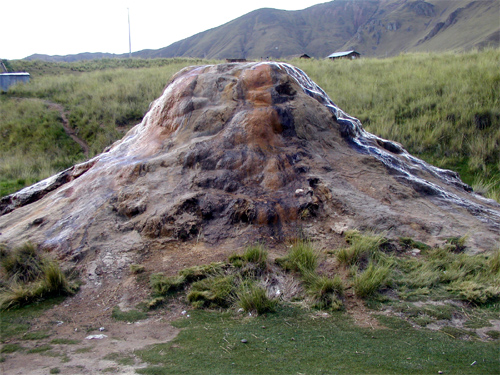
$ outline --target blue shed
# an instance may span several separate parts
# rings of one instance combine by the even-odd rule
[[[30,74],[28,73],[23,72],[21,73],[0,73],[0,90],[4,92],[6,92],[10,86],[11,86],[18,83],[28,83],[30,79]]]

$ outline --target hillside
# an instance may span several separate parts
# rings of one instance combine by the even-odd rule
[[[496,1],[450,0],[431,0],[425,1],[419,0],[414,2],[398,1],[391,1],[387,7],[380,6],[368,22],[358,29],[355,35],[341,48],[346,49],[354,49],[366,55],[382,56],[387,55],[395,55],[401,52],[413,52],[455,50],[464,50],[489,46],[499,46],[500,34],[500,3]]]
[[[337,0],[296,11],[289,11],[265,8],[256,10],[215,28],[197,34],[157,50],[144,50],[133,53],[136,58],[194,57],[215,59],[236,58],[256,59],[265,58],[277,59],[305,53],[317,58],[323,58],[334,51],[355,49],[363,55],[379,57],[392,56],[404,52],[459,50],[500,46],[500,3],[495,0],[414,0]],[[27,58],[54,61],[70,61],[108,57],[106,53],[83,53],[78,55],[58,56],[34,55]],[[129,57],[124,54],[115,57]]]
[[[33,61],[36,60],[41,60],[49,62],[72,62],[84,60],[107,59],[119,57],[123,56],[109,53],[101,53],[99,52],[95,53],[86,52],[82,53],[62,56],[58,55],[53,55],[35,54],[28,56],[25,60]]]

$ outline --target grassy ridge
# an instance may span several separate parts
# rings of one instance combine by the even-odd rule
[[[20,71],[25,70],[30,72],[32,79],[29,85],[21,85],[11,88],[7,94],[0,95],[0,196],[7,195],[47,177],[85,159],[80,147],[64,133],[61,115],[46,102],[60,103],[67,112],[68,123],[89,146],[91,157],[101,152],[106,147],[121,137],[132,126],[140,122],[152,101],[157,98],[172,75],[184,67],[209,62],[194,59],[113,60],[105,59],[71,63],[50,63],[39,61],[9,61],[10,69]]]
[[[410,152],[437,166],[457,170],[465,182],[492,198],[500,200],[500,75],[498,68],[500,61],[500,49],[460,54],[411,54],[385,59],[363,59],[355,61],[297,60],[291,61],[318,83],[342,109],[361,120],[368,131],[399,142]],[[33,77],[31,84],[14,87],[5,95],[0,95],[0,150],[0,196],[6,195],[84,159],[80,149],[61,130],[61,119],[54,110],[42,102],[24,102],[14,98],[36,98],[61,104],[65,108],[70,125],[89,145],[92,157],[119,138],[132,126],[139,123],[152,101],[157,98],[172,75],[185,66],[217,62],[191,59],[154,59],[150,60],[104,59],[69,63],[50,63],[38,61],[9,61],[13,70],[29,70]],[[38,144],[40,139],[47,140],[45,149]],[[27,111],[28,106],[38,107]]]
[[[32,78],[36,78],[48,75],[58,75],[77,74],[86,72],[99,71],[121,68],[128,69],[136,69],[160,67],[175,66],[183,66],[205,64],[208,60],[188,58],[158,58],[156,59],[103,59],[85,60],[74,62],[48,62],[40,60],[16,60],[10,61],[4,60],[7,66],[10,71],[25,71],[29,72]]]
[[[0,97],[0,196],[6,195],[34,183],[43,178],[48,177],[82,159],[83,155],[79,146],[70,139],[65,133],[62,126],[60,115],[57,111],[51,109],[42,100],[17,100]]]
[[[491,185],[491,197],[498,200],[500,196],[500,73],[500,50],[486,50],[481,52],[434,54],[427,53],[409,54],[387,59],[362,59],[354,61],[312,61],[296,60],[292,62],[302,69],[321,87],[327,92],[335,103],[346,112],[360,119],[367,130],[382,137],[400,142],[410,152],[437,166],[457,170],[465,182],[474,185]]]

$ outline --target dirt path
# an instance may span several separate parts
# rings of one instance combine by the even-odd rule
[[[59,112],[62,120],[62,124],[65,131],[68,136],[72,138],[75,142],[79,144],[83,151],[87,159],[89,155],[89,148],[86,142],[77,135],[75,131],[70,125],[66,115],[67,113],[64,108],[61,104],[49,101],[44,101],[44,103],[48,105],[49,108],[55,110]]]
[[[67,112],[61,104],[46,100],[42,101],[47,105],[49,109],[53,110],[58,111],[61,117],[63,127],[66,134],[70,137],[81,147],[84,154],[87,159],[89,156],[89,147],[85,141],[77,135],[76,131],[71,127],[67,118]],[[41,99],[32,98],[12,97],[12,99],[20,101],[21,100],[29,100],[36,101]]]
[[[108,372],[123,374],[136,374],[135,369],[148,366],[135,355],[134,351],[150,345],[168,342],[175,338],[179,331],[161,317],[155,317],[133,323],[107,321],[103,322],[103,327],[95,328],[91,330],[83,326],[77,326],[67,321],[56,321],[49,327],[44,324],[39,327],[48,333],[49,337],[41,340],[23,340],[19,341],[24,351],[3,355],[7,359],[0,363],[0,373],[15,375],[45,375],[49,373],[55,373],[76,375],[83,374],[100,374]]]

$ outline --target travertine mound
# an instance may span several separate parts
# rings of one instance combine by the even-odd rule
[[[500,236],[500,207],[496,202],[479,197],[452,172],[435,168],[408,154],[399,144],[378,138],[364,131],[359,121],[345,114],[304,73],[290,65],[266,62],[192,67],[180,71],[167,86],[162,96],[153,103],[143,121],[101,155],[38,184],[2,199],[0,206],[0,242],[15,244],[28,240],[38,243],[69,261],[81,261],[90,253],[114,254],[113,267],[127,267],[128,252],[170,242],[193,240],[213,246],[228,241],[281,240],[303,234],[325,243],[349,228],[384,230],[389,237],[408,236],[432,244],[454,236],[469,235],[468,246],[473,251],[493,249]]]

